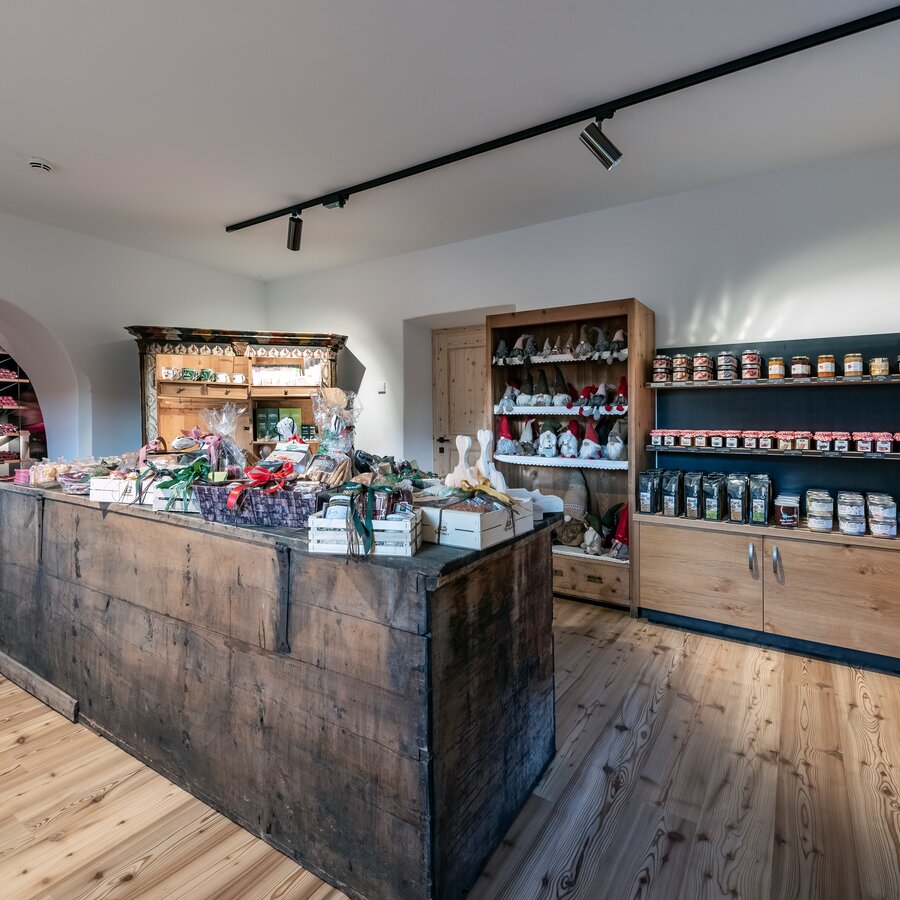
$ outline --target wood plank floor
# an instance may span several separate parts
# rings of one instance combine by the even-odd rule
[[[556,603],[557,757],[470,894],[469,900],[695,900],[703,898],[743,898],[747,900],[900,900],[900,678],[884,675],[657,626],[618,613],[561,600]]]
[[[560,599],[555,607],[558,755],[469,896],[469,900],[694,900],[698,898],[744,898],[748,900],[900,900],[900,679],[652,625],[616,612]],[[79,898],[206,898],[342,900],[341,894],[93,733],[64,719],[0,678],[0,898],[60,900]]]
[[[344,900],[342,894],[85,727],[69,722],[5,679],[0,678],[0,899],[5,900],[117,900],[121,898],[205,900],[211,898],[301,900]]]

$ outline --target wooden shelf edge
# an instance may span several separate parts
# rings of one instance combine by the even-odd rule
[[[658,514],[634,513],[630,520],[641,525],[681,528],[688,528],[741,535],[751,538],[756,535],[781,540],[796,540],[839,544],[900,551],[900,542],[896,539],[874,537],[870,535],[860,536],[843,535],[837,529],[830,532],[814,532],[803,526],[793,529],[781,528],[771,525],[764,526],[745,524],[737,524],[724,521],[697,520],[680,517],[668,517]]]
[[[499,455],[495,454],[493,459],[497,462],[518,465],[530,465],[554,468],[593,469],[616,471],[627,471],[629,464],[627,460],[620,460],[614,461],[601,459],[597,460],[584,460],[576,458],[529,456],[519,456]]]
[[[738,448],[734,449],[726,448],[705,448],[646,445],[647,452],[679,453],[691,453],[699,455],[767,456],[784,457],[792,459],[813,458],[863,460],[900,460],[900,453],[885,453],[850,451],[843,452],[810,450],[806,451],[760,450]]]
[[[607,564],[619,567],[630,565],[630,559],[618,559],[603,555],[597,555],[589,554],[579,548],[564,546],[566,545],[552,545],[552,552],[557,555],[578,558],[598,564]]]
[[[765,379],[743,381],[738,379],[732,381],[646,382],[645,388],[656,390],[670,390],[739,389],[805,387],[825,387],[871,385],[900,384],[900,374],[884,376],[864,376],[847,378],[840,376],[830,379],[811,378],[807,379],[796,379],[790,378],[769,380]]]
[[[536,416],[552,416],[594,418],[598,411],[594,408],[578,406],[570,409],[566,407],[517,407],[512,411],[503,411],[498,404],[494,404],[494,415],[521,416],[529,415]],[[604,408],[599,409],[600,417],[627,416],[628,412],[628,407],[621,411],[615,409],[608,411]]]

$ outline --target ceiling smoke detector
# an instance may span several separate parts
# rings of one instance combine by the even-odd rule
[[[53,165],[48,160],[37,157],[29,157],[26,162],[30,168],[34,170],[49,173],[53,172]]]

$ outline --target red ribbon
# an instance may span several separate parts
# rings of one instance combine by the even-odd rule
[[[273,493],[283,488],[287,477],[293,473],[293,464],[285,461],[277,472],[260,466],[247,467],[244,472],[250,483],[235,484],[230,491],[227,503],[228,509],[234,509],[242,492],[247,489],[257,487],[261,488],[267,493]]]

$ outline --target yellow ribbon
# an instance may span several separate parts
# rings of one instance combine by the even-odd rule
[[[460,483],[459,489],[468,492],[478,492],[487,494],[498,500],[505,505],[510,506],[515,503],[514,498],[492,487],[488,479],[483,476],[474,484],[465,480]]]

